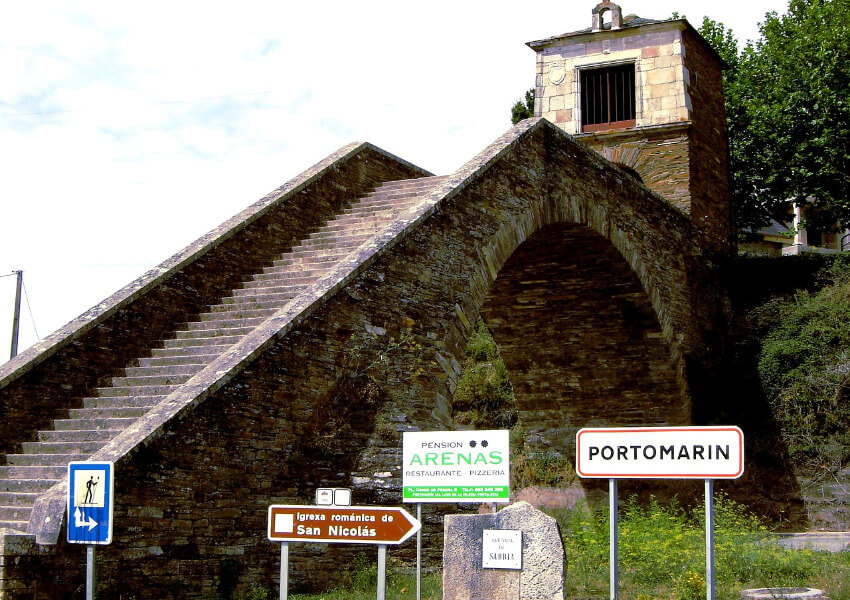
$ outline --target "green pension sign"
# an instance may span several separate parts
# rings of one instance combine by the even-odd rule
[[[509,432],[505,430],[475,431],[404,432],[403,437],[403,502],[496,502],[505,503],[509,501]]]

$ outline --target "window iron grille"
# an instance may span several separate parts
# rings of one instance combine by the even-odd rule
[[[605,68],[582,70],[580,74],[582,127],[582,132],[594,132],[635,126],[635,69],[633,63]]]

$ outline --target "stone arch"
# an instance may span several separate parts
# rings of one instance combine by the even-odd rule
[[[693,251],[689,219],[675,208],[591,152],[576,145],[555,128],[542,121],[489,157],[486,153],[462,169],[463,180],[446,182],[432,211],[362,276],[361,310],[381,318],[371,324],[390,330],[409,318],[418,343],[429,352],[429,368],[411,381],[412,366],[401,361],[381,376],[393,394],[415,399],[416,410],[408,403],[406,414],[390,405],[383,419],[423,429],[451,426],[451,398],[463,358],[463,350],[477,316],[485,310],[491,290],[513,255],[536,236],[551,230],[605,250],[604,260],[614,266],[629,288],[617,310],[636,312],[642,325],[630,334],[649,339],[654,352],[650,367],[642,356],[640,371],[657,380],[664,389],[664,400],[652,407],[648,394],[633,394],[619,407],[628,424],[680,423],[691,419],[689,364],[699,361],[699,328],[692,318],[691,272],[700,271],[687,263]],[[361,482],[378,470],[380,458],[368,449],[359,468]],[[595,424],[614,423],[615,411],[601,412]],[[530,415],[537,409],[529,402],[524,409]]]
[[[607,0],[604,0],[592,10],[592,31],[598,31],[604,28],[604,21],[606,17],[606,13],[610,12],[611,28],[616,29],[620,27],[622,23],[622,12],[620,6]]]

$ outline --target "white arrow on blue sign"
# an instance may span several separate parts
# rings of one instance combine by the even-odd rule
[[[92,545],[97,544],[102,545],[111,544],[112,535],[114,484],[114,466],[112,462],[70,462],[68,466],[68,484],[67,541],[71,543]]]

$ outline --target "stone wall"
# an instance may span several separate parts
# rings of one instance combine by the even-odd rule
[[[637,92],[636,103],[636,127],[647,127],[689,121],[691,108],[688,93],[688,72],[684,65],[684,53],[682,47],[682,33],[678,28],[679,23],[643,26],[638,32],[630,28],[554,39],[537,52],[536,98],[539,108],[534,113],[553,122],[570,134],[581,133],[579,74],[581,69],[605,66],[611,64],[634,63]]]
[[[60,409],[75,408],[77,402],[102,380],[120,374],[124,366],[182,323],[238,285],[247,273],[257,272],[262,265],[317,227],[345,204],[362,195],[384,181],[426,175],[423,171],[368,144],[352,144],[337,152],[251,206],[64,327],[0,367],[0,465],[5,464],[4,454],[20,451],[20,443],[34,437],[36,431],[47,428]]]
[[[690,165],[691,215],[698,233],[700,245],[720,255],[727,255],[734,246],[734,235],[732,224],[730,186],[728,163],[729,148],[728,144],[722,82],[722,61],[697,33],[688,28],[683,37],[686,71],[690,73],[688,90],[693,104],[689,151]]]
[[[646,185],[692,216],[698,232],[696,243],[720,255],[728,255],[734,245],[731,224],[727,144],[721,75],[722,60],[684,19],[629,27],[613,30],[571,34],[528,44],[537,51],[535,114],[548,119],[616,164],[634,169]],[[582,69],[629,63],[635,66],[635,127],[589,134],[581,133],[579,74]]]
[[[576,140],[616,164],[634,169],[648,188],[664,197],[685,213],[691,211],[691,181],[690,142],[687,125],[664,127],[639,132],[629,131],[577,136]]]
[[[274,503],[310,503],[316,486],[353,486],[355,503],[398,503],[401,479],[400,438],[402,431],[451,427],[451,399],[467,340],[477,315],[525,313],[516,332],[532,347],[552,346],[551,326],[565,326],[561,344],[579,340],[600,353],[598,360],[577,348],[565,349],[574,361],[556,360],[556,353],[537,352],[531,365],[517,362],[524,346],[508,351],[518,365],[511,376],[530,378],[529,392],[551,380],[555,390],[575,390],[563,412],[547,397],[526,395],[524,413],[535,423],[534,402],[546,403],[548,423],[540,435],[625,414],[630,422],[677,422],[687,417],[690,398],[707,391],[690,387],[688,378],[696,363],[710,368],[711,339],[704,328],[718,319],[718,314],[694,314],[695,298],[722,296],[722,290],[705,288],[709,266],[693,253],[691,222],[680,211],[543,120],[531,120],[518,125],[424,197],[417,213],[404,217],[329,275],[302,314],[278,326],[277,315],[259,328],[244,356],[221,357],[234,363],[228,377],[203,390],[187,390],[186,406],[165,422],[159,409],[135,429],[156,428],[116,460],[115,543],[100,552],[102,598],[195,598],[276,585],[279,549],[266,540],[267,506]],[[81,549],[67,547],[60,539],[58,544],[6,555],[3,575],[19,589],[3,600],[69,597],[79,585]],[[292,545],[290,574],[293,589],[315,589],[333,583],[362,547]],[[578,295],[579,304],[558,320],[540,303],[567,292]],[[526,287],[526,276],[547,277],[551,271],[557,290],[538,282]],[[628,406],[615,411],[611,400],[616,393],[630,394]],[[650,399],[646,380],[658,383],[659,396]],[[700,311],[712,310],[712,303],[696,303]],[[397,551],[410,557],[412,546]],[[628,350],[619,356],[614,345]]]

